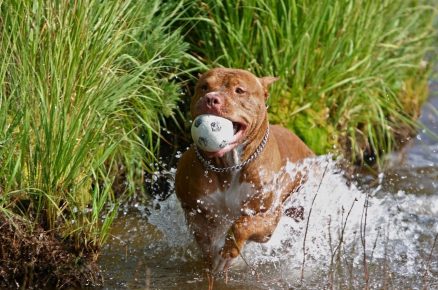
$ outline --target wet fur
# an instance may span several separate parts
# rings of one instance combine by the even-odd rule
[[[299,173],[292,177],[284,168],[313,155],[312,151],[296,136],[286,129],[276,125],[269,125],[265,102],[268,97],[268,86],[277,79],[270,77],[258,78],[246,71],[220,68],[209,71],[200,77],[191,104],[192,117],[207,113],[212,113],[236,121],[242,122],[247,126],[240,144],[222,156],[209,158],[215,166],[222,167],[233,165],[249,158],[261,142],[268,126],[270,126],[270,136],[262,153],[252,162],[237,172],[217,173],[206,170],[196,156],[193,147],[184,153],[178,165],[176,177],[176,192],[186,214],[187,221],[204,255],[207,268],[214,273],[226,271],[233,260],[239,255],[247,241],[264,242],[268,241],[276,227],[283,211],[282,204],[285,199],[298,188],[303,181],[304,173]],[[215,105],[206,102],[207,95],[212,95],[220,101]],[[243,87],[245,95],[238,93],[237,87]]]

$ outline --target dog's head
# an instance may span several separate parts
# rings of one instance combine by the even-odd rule
[[[268,95],[268,86],[278,79],[274,77],[265,77],[259,78],[247,71],[238,69],[220,68],[215,68],[204,73],[199,79],[196,85],[194,95],[191,102],[191,114],[193,119],[202,114],[212,114],[226,118],[233,122],[234,132],[233,140],[223,149],[210,155],[210,157],[222,157],[225,153],[230,151],[240,144],[251,141],[267,117],[266,102]]]

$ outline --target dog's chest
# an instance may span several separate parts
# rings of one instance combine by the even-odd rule
[[[239,216],[244,212],[244,204],[254,195],[255,191],[254,186],[248,183],[242,182],[239,181],[239,174],[237,174],[232,177],[230,182],[224,186],[224,189],[216,189],[209,194],[198,201],[200,207],[207,212],[209,216],[215,219],[234,219]]]

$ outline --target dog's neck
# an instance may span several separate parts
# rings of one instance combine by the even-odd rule
[[[241,160],[247,160],[257,149],[262,142],[264,138],[269,125],[268,117],[267,116],[267,112],[262,120],[264,121],[259,122],[249,133],[243,142],[241,154]]]

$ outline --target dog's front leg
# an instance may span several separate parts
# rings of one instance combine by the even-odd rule
[[[279,221],[281,214],[281,206],[276,209],[253,215],[247,215],[241,216],[238,220],[234,222],[227,235],[224,246],[222,249],[221,253],[222,259],[229,260],[236,258],[241,252],[245,243],[249,240],[261,243],[266,242],[269,240]]]

